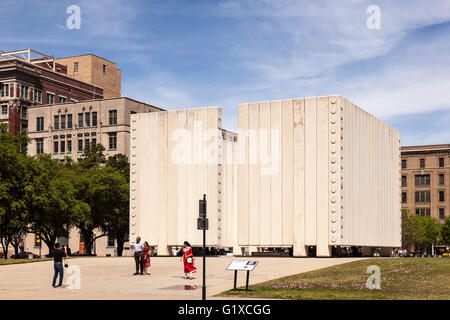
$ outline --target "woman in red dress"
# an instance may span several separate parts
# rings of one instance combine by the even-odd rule
[[[147,271],[148,269],[151,265],[150,260],[151,250],[149,245],[147,241],[144,242],[144,247],[142,251],[143,266],[144,270],[144,274],[149,275],[149,274]]]
[[[196,271],[196,268],[194,264],[194,261],[192,249],[190,245],[186,240],[184,243],[183,254],[183,256],[182,261],[183,259],[184,267],[185,279],[192,279],[193,273],[197,272]]]

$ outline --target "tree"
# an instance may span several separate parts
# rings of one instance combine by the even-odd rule
[[[84,169],[80,167],[76,179],[76,183],[77,197],[88,205],[89,209],[77,217],[75,224],[82,234],[84,238],[85,248],[88,255],[91,254],[93,243],[96,239],[104,236],[111,232],[114,227],[122,223],[122,219],[116,218],[119,212],[124,206],[128,192],[127,184],[123,176],[118,173],[114,168],[104,166],[102,167],[93,167],[90,169]],[[100,230],[101,234],[93,236],[94,230]]]
[[[83,168],[88,169],[95,167],[99,167],[101,165],[106,163],[106,158],[104,154],[105,149],[103,145],[99,144],[91,144],[87,146],[86,146],[83,152],[82,158],[79,161],[80,166]]]
[[[31,164],[30,160],[25,154],[22,146],[27,144],[29,141],[24,132],[14,136],[7,131],[8,126],[4,124],[0,124],[0,239],[3,250],[7,260],[9,244],[13,244],[16,255],[18,252],[18,248],[23,236],[27,230],[28,216],[24,200],[25,190],[31,178],[31,172],[30,168]]]
[[[445,220],[445,222],[442,226],[441,229],[442,243],[446,245],[450,245],[450,216],[447,216]]]
[[[33,181],[27,189],[26,198],[27,206],[30,213],[31,221],[30,230],[35,233],[40,234],[42,239],[49,248],[53,248],[58,236],[68,234],[70,229],[74,224],[75,219],[84,212],[89,210],[88,206],[82,201],[76,198],[76,191],[73,182],[75,174],[71,167],[61,164],[55,160],[51,159],[50,155],[46,154],[42,154],[34,158],[35,164],[34,168]]]
[[[107,217],[105,228],[109,234],[113,235],[117,242],[117,252],[118,256],[122,256],[124,244],[128,239],[129,235],[129,179],[130,175],[129,172],[130,168],[128,158],[123,154],[117,154],[108,158],[106,165],[108,167],[114,168],[124,179],[118,190],[116,198],[117,202],[117,210],[110,213]]]
[[[436,219],[429,217],[425,217],[418,215],[411,215],[407,209],[402,209],[402,246],[410,251],[413,247],[417,252],[419,251],[423,253],[425,249],[433,245],[436,245],[439,239],[440,235],[440,227],[439,223]]]

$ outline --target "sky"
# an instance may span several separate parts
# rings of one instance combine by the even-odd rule
[[[339,94],[401,131],[402,145],[416,145],[450,143],[450,18],[450,0],[163,0],[159,1],[147,0],[0,0],[0,51],[30,48],[58,57],[92,53],[117,63],[122,72],[122,95],[167,109],[179,109],[189,107],[219,106],[223,109],[223,127],[235,131],[237,124],[237,105],[241,103]],[[71,4],[80,7],[80,29],[69,29],[66,22],[70,15],[66,11]],[[379,7],[379,15],[374,14],[371,6]]]

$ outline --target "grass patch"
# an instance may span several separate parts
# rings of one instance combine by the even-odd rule
[[[44,258],[26,259],[7,259],[1,258],[0,261],[0,265],[7,265],[16,264],[29,263],[47,261],[52,260],[52,258]]]
[[[311,299],[326,299],[382,300],[387,299],[397,300],[410,299],[418,300],[439,299],[450,300],[450,259],[446,258],[372,258],[348,263],[277,279],[250,286],[247,293],[243,287],[236,291],[231,290],[221,293],[222,296],[231,295],[256,298],[266,298],[300,300]],[[381,272],[381,290],[367,290],[365,283],[370,274],[366,274],[367,267],[371,265],[379,265]]]

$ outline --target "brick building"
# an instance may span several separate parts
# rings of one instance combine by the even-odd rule
[[[1,110],[0,121],[9,123],[9,130],[12,134],[16,134],[22,130],[27,130],[28,126],[28,110],[31,106],[70,102],[76,102],[84,100],[100,99],[103,98],[103,88],[71,77],[67,75],[67,66],[57,63],[53,57],[30,49],[25,50],[6,52],[0,51],[0,81],[3,85],[0,92],[0,106]]]
[[[450,144],[442,144],[444,145],[410,146],[401,148],[402,169],[402,208],[407,209],[414,214],[436,218],[442,222],[445,217],[449,215],[450,205],[449,206],[450,192]]]
[[[121,70],[117,68],[116,63],[92,54],[76,56],[56,59],[56,62],[66,66],[68,75],[73,78],[104,88],[104,98],[115,98],[121,96]]]

